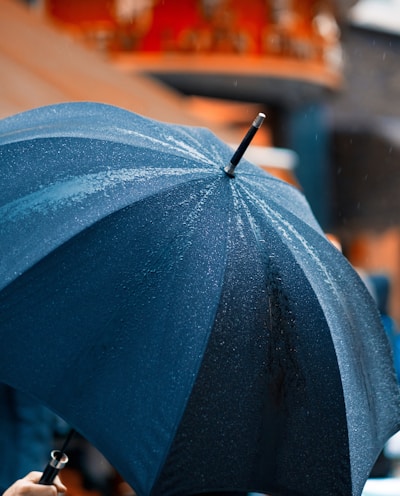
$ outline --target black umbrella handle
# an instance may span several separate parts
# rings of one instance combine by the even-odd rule
[[[38,484],[45,485],[51,485],[58,474],[60,470],[64,468],[68,461],[68,456],[62,451],[57,450],[53,450],[50,454],[51,458],[46,467]]]

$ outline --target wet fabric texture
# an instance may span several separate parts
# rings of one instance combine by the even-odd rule
[[[223,170],[233,151],[206,129],[184,127],[153,121],[114,107],[90,103],[71,103],[37,109],[0,121],[0,338],[0,381],[28,393],[47,406],[95,445],[141,496],[186,495],[208,492],[260,492],[289,496],[359,496],[371,469],[387,438],[399,429],[400,401],[388,344],[375,304],[360,279],[342,255],[327,241],[300,192],[243,160],[232,179]]]

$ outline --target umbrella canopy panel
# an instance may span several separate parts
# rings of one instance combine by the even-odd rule
[[[140,495],[180,495],[214,491],[258,491],[273,494],[320,496],[360,494],[373,463],[388,437],[398,429],[400,402],[387,342],[371,297],[348,262],[325,238],[300,192],[243,160],[233,180],[222,171],[233,151],[207,130],[162,124],[110,106],[80,103],[47,107],[5,119],[0,126],[1,191],[0,220],[0,272],[1,338],[6,345],[0,351],[0,380],[31,394],[57,412],[101,451]]]

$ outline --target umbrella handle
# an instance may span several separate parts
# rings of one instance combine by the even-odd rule
[[[38,484],[45,485],[51,485],[61,469],[64,468],[68,461],[68,456],[63,452],[58,450],[54,450],[50,453],[51,458],[46,467]]]

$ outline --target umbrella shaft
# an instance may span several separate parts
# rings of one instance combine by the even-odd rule
[[[239,162],[243,155],[247,149],[258,129],[257,127],[251,126],[250,128],[237,149],[232,157],[230,161],[231,165],[236,166]]]
[[[254,120],[247,133],[243,139],[235,152],[232,157],[229,163],[224,169],[224,170],[228,176],[233,177],[235,176],[234,171],[239,162],[247,149],[258,130],[261,126],[265,118],[265,114],[259,113],[255,120]]]

